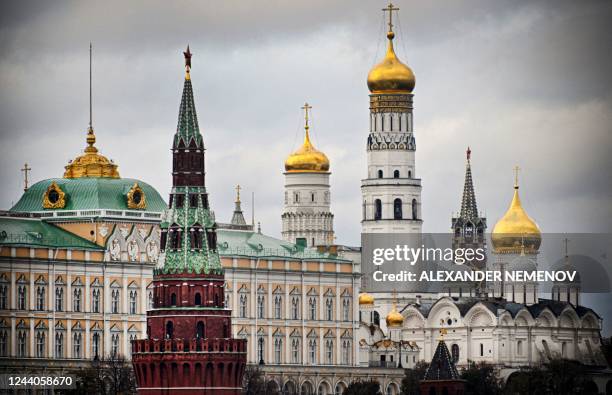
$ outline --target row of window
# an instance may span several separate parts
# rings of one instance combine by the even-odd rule
[[[393,172],[393,178],[396,179],[400,178],[400,170],[396,169]],[[382,179],[384,178],[384,173],[382,169],[379,169],[377,172],[377,178]],[[408,170],[408,178],[412,178],[412,171],[410,170]]]
[[[34,356],[38,358],[66,358],[65,342],[64,331],[60,331],[56,330],[55,336],[54,349],[52,354],[48,354],[47,349],[47,332],[44,330],[35,330],[35,345]],[[29,341],[28,330],[17,330],[17,339],[15,355],[22,358],[30,356],[28,352],[29,346]],[[72,352],[71,357],[76,359],[85,358],[84,344],[84,334],[82,331],[72,332]],[[91,337],[90,352],[92,358],[100,357],[102,344],[102,335],[96,331]],[[10,342],[10,335],[8,330],[0,330],[0,356],[5,357],[10,356],[9,346]],[[120,333],[111,334],[111,355],[117,355],[120,353]],[[136,339],[136,335],[131,335],[130,340]]]
[[[291,338],[290,353],[291,358],[290,363],[298,364],[302,362],[301,338]],[[324,342],[324,357],[323,364],[335,364],[334,356],[336,352],[333,339],[326,339]],[[307,354],[308,359],[306,362],[313,365],[318,364],[318,346],[317,339],[308,339],[307,347],[308,345]],[[279,364],[285,363],[283,353],[285,349],[283,346],[283,338],[279,337],[275,337],[274,342],[274,357],[272,363]],[[340,364],[347,365],[351,363],[351,340],[342,340],[341,347]],[[265,337],[259,337],[257,348],[257,359],[259,363],[266,363],[265,358]]]
[[[316,192],[309,192],[311,193],[306,193],[307,198],[308,199],[302,202],[307,202],[316,203],[317,201],[316,196],[317,196]],[[301,192],[297,191],[293,193],[293,203],[295,204],[300,203],[302,199],[301,196]],[[330,196],[328,191],[324,192],[323,202],[325,203],[329,203],[330,201]],[[287,205],[288,201],[288,192],[285,192],[285,202]]]
[[[85,308],[84,306],[83,291],[82,287],[74,287],[72,291],[71,308],[71,312],[84,312]],[[19,310],[29,310],[28,301],[28,285],[19,285],[17,288],[17,299],[16,308]],[[37,286],[35,293],[35,310],[45,311],[47,308],[46,286]],[[55,311],[60,312],[67,311],[68,307],[65,302],[65,286],[55,286]],[[102,308],[101,292],[101,288],[92,288],[91,293],[90,312],[95,313],[100,313]],[[117,314],[121,312],[121,289],[111,289],[111,307],[110,312]],[[130,289],[128,310],[129,314],[138,314],[138,292]],[[0,285],[0,310],[5,310],[9,308],[8,301],[8,293],[9,289],[7,285]]]
[[[397,198],[393,202],[393,219],[395,220],[408,219],[404,218],[403,209],[403,203],[401,199]],[[382,200],[380,199],[374,199],[374,220],[379,220],[383,219]],[[411,203],[411,220],[418,220],[418,204],[416,199],[413,199]],[[363,220],[367,219],[367,203],[368,202],[364,201],[363,206]]]
[[[207,239],[207,243],[210,249],[216,250],[216,242],[217,240],[215,232],[211,231],[206,232],[204,228],[199,224],[197,223],[189,227],[188,231],[189,233],[189,248],[198,250],[203,248],[203,235],[206,234]],[[168,249],[175,250],[181,249],[182,247],[184,229],[173,223],[167,230],[162,230],[161,238],[160,242],[162,250]]]
[[[378,115],[373,113],[373,130],[378,132],[378,125],[380,122],[380,131],[392,131],[396,130],[398,131],[402,131],[402,114],[382,114]],[[397,125],[397,129],[394,129],[394,123],[396,127]],[[407,118],[410,115],[406,115]],[[387,122],[384,121],[387,120]],[[384,128],[387,127],[387,129]]]
[[[199,196],[202,201],[202,205],[205,209],[209,209],[208,202],[208,195],[206,194],[193,193],[189,194],[182,194],[178,193],[176,194],[170,194],[169,202],[169,206],[175,208],[183,208],[187,197],[189,204],[189,208],[197,208],[199,204]]]
[[[265,295],[258,295],[257,300],[256,312],[257,318],[261,319],[266,318],[282,319],[283,303],[283,297],[279,295],[275,296],[273,300],[273,313],[270,317],[266,317],[265,312]],[[301,319],[301,297],[291,297],[291,310],[289,319]],[[323,319],[330,321],[334,320],[334,299],[330,297],[325,298],[324,315]],[[318,320],[317,310],[318,302],[317,297],[310,297],[308,300],[308,319],[313,320]],[[248,318],[248,295],[241,294],[239,300],[239,318]],[[350,298],[342,298],[342,321],[351,321],[351,305]],[[226,296],[226,306],[229,301],[228,296]]]

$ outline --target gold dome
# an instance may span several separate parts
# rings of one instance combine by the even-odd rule
[[[392,30],[387,33],[388,43],[386,54],[384,60],[373,67],[370,71],[367,78],[367,84],[370,92],[375,94],[384,93],[411,93],[416,85],[415,76],[412,70],[400,61],[394,51],[393,42],[394,34]]]
[[[533,253],[537,252],[541,243],[541,232],[538,226],[534,220],[530,218],[522,206],[519,196],[519,189],[518,182],[515,182],[514,191],[514,195],[510,206],[504,215],[496,224],[492,233],[492,242],[495,253],[519,253],[523,252]]]
[[[365,293],[361,293],[359,296],[359,305],[373,305],[374,303],[374,298],[371,294]]]
[[[404,317],[398,312],[395,306],[394,306],[392,310],[389,313],[386,318],[387,327],[400,327],[402,326],[404,321]]]
[[[98,149],[94,146],[96,139],[92,126],[89,126],[86,140],[88,145],[85,149],[83,155],[78,156],[65,167],[64,179],[65,178],[98,177],[111,178],[120,178],[117,165],[104,156],[98,153]]]
[[[288,157],[285,162],[285,171],[291,173],[303,173],[324,172],[328,172],[330,167],[330,162],[326,155],[322,152],[317,150],[312,144],[309,137],[308,110],[312,107],[305,103],[304,107],[301,108],[305,110],[305,135],[303,145]]]

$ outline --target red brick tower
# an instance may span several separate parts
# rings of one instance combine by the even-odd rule
[[[217,250],[216,227],[213,215],[210,211],[204,177],[204,146],[197,120],[190,77],[191,55],[188,47],[185,53],[186,73],[177,129],[173,144],[173,185],[168,207],[161,224],[162,234],[160,244],[162,252],[158,266],[154,272],[154,307],[147,312],[147,339],[132,341],[132,359],[137,381],[139,394],[199,394],[236,395],[240,393],[246,362],[246,339],[231,339],[231,311],[224,306],[224,275]]]

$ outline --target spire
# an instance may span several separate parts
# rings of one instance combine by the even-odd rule
[[[423,379],[424,381],[439,380],[458,380],[460,377],[449,351],[443,339],[440,339],[431,362],[427,369]]]
[[[95,146],[96,138],[94,131],[93,124],[92,110],[93,106],[92,93],[92,45],[90,42],[89,51],[89,122],[86,137],[87,146],[84,150],[84,154],[76,157],[65,166],[64,178],[98,177],[109,178],[120,178],[117,165],[111,160],[100,154],[98,150]]]
[[[237,184],[236,189],[237,194],[235,204],[235,208],[231,221],[231,225],[245,226],[247,225],[242,211],[241,208],[240,192],[241,188],[239,184],[238,186]]]
[[[189,47],[189,45],[184,53],[186,75],[185,75],[184,86],[179,111],[179,116],[175,140],[175,148],[180,145],[181,139],[184,147],[189,147],[193,140],[196,147],[203,148],[202,137],[200,133],[194,101],[193,92],[190,75],[192,54]]]
[[[463,194],[461,208],[460,217],[464,219],[473,219],[478,217],[478,212],[475,194],[473,185],[470,160],[471,158],[471,150],[468,146],[466,153],[466,168]]]

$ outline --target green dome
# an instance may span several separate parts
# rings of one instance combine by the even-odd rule
[[[153,187],[146,183],[136,179],[83,177],[74,179],[62,178],[49,179],[37,182],[28,189],[10,210],[14,212],[35,212],[61,210],[91,210],[95,209],[118,210],[134,210],[146,212],[163,212],[167,206],[161,196]],[[43,203],[47,191],[54,182],[65,195],[65,204],[63,208],[44,208]],[[146,207],[141,209],[128,207],[128,194],[136,183],[141,190],[146,200]]]

